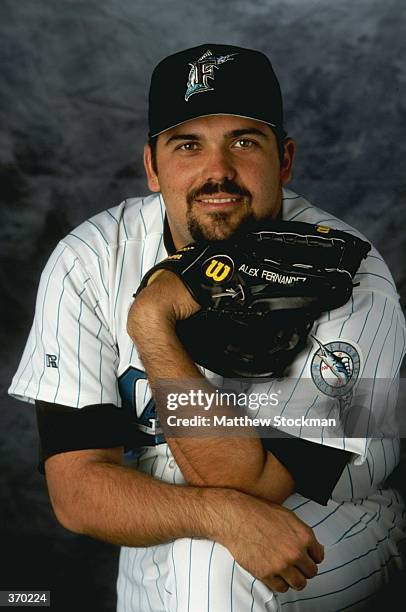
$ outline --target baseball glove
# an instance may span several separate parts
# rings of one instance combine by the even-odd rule
[[[179,276],[202,309],[188,319],[177,322],[177,333],[183,345],[196,363],[227,377],[280,377],[299,352],[304,348],[308,334],[314,322],[322,313],[343,306],[352,295],[354,276],[362,260],[370,250],[370,244],[345,232],[299,222],[269,220],[261,222],[253,231],[224,240],[189,244],[156,265],[144,277],[137,293],[145,287],[154,272],[161,269],[170,270]]]

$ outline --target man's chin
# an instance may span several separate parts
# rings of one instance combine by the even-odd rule
[[[225,240],[240,233],[246,233],[256,221],[252,211],[248,211],[243,215],[236,216],[221,212],[212,212],[209,219],[200,219],[192,215],[188,217],[188,227],[190,234],[195,242],[204,241],[212,241]]]

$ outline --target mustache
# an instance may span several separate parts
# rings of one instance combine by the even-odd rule
[[[223,192],[233,195],[251,198],[251,193],[247,189],[228,179],[224,179],[221,183],[207,182],[204,185],[189,192],[187,196],[187,201],[190,206],[193,201],[201,196],[211,196]]]

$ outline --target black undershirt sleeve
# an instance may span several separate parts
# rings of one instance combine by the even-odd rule
[[[37,423],[40,441],[40,462],[38,468],[40,472],[44,474],[44,463],[47,458],[59,453],[77,450],[104,448],[110,448],[122,446],[126,449],[140,447],[151,443],[151,437],[137,430],[131,417],[121,409],[112,404],[89,405],[80,409],[36,400]]]
[[[296,437],[284,435],[284,437],[263,438],[262,442],[264,449],[271,452],[286,468],[295,480],[295,491],[325,506],[345,467],[352,457],[352,453],[344,450],[312,442]]]

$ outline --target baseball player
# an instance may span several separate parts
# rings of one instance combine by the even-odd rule
[[[222,374],[194,362],[176,335],[176,323],[198,312],[200,307],[177,276],[164,269],[133,298],[148,270],[192,241],[229,239],[247,223],[269,219],[305,222],[363,238],[359,232],[285,187],[291,176],[295,144],[284,132],[281,92],[270,62],[262,53],[237,47],[207,44],[166,57],[153,72],[149,104],[150,139],[143,154],[151,196],[130,199],[84,222],[57,245],[42,274],[32,330],[9,391],[14,397],[36,404],[42,455],[51,501],[57,517],[65,527],[121,546],[117,591],[119,612],[244,612],[364,609],[395,568],[402,567],[400,544],[404,536],[404,506],[398,492],[384,484],[400,459],[397,435],[375,435],[395,406],[399,370],[405,347],[405,325],[393,279],[381,256],[373,247],[355,273],[353,294],[344,305],[323,313],[314,322],[305,346],[290,364],[289,374],[250,384],[249,393],[279,394],[278,405],[260,407],[252,414],[278,417],[283,438],[228,436],[208,438],[165,436],[158,420],[164,416],[159,395],[159,380],[175,380],[179,391],[186,391],[189,379],[208,392],[222,383]],[[351,418],[355,407],[364,418],[356,431],[329,425],[328,416]],[[316,434],[306,432],[306,417],[325,416],[327,424]],[[384,406],[378,382],[386,381]]]

